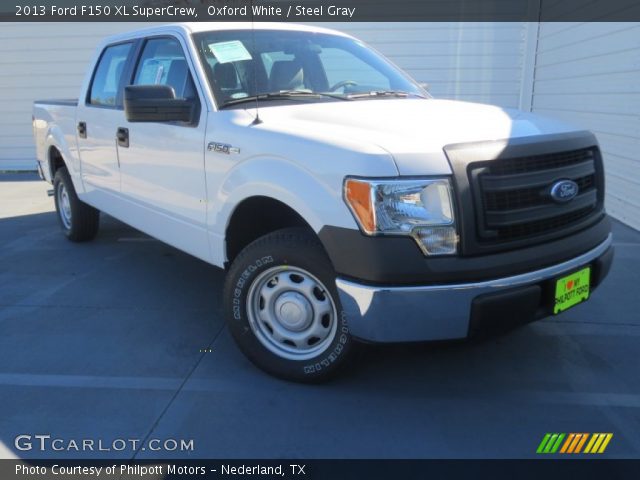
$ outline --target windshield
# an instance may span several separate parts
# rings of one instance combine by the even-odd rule
[[[408,77],[378,54],[357,40],[337,35],[301,31],[261,30],[208,31],[194,35],[194,39],[217,104],[222,107],[242,103],[251,99],[270,100],[294,99],[298,101],[375,99],[392,96],[401,97],[413,96],[426,97],[427,93]]]

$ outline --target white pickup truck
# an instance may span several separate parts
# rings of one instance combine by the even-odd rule
[[[226,323],[242,351],[259,367],[282,378],[308,382],[326,379],[345,365],[357,342],[405,342],[462,338],[493,324],[513,325],[557,314],[587,299],[608,273],[613,255],[609,221],[605,213],[603,164],[597,141],[591,133],[528,113],[486,105],[434,99],[408,75],[363,42],[336,31],[285,24],[197,24],[162,25],[108,38],[99,46],[76,101],[35,101],[33,121],[40,176],[54,185],[55,203],[63,233],[72,241],[90,241],[98,232],[100,211],[227,271],[224,295]]]

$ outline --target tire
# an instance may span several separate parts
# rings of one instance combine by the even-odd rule
[[[232,335],[242,352],[259,368],[282,379],[305,383],[316,383],[328,380],[343,369],[354,350],[354,343],[349,332],[346,316],[342,309],[335,284],[335,273],[327,256],[314,234],[304,229],[292,228],[277,231],[259,238],[242,250],[233,262],[225,279],[224,304],[226,322]]]
[[[80,200],[77,195],[70,176],[66,167],[61,167],[56,172],[54,178],[54,195],[56,211],[60,225],[65,236],[70,240],[76,242],[83,242],[93,240],[97,234],[99,227],[99,211]]]

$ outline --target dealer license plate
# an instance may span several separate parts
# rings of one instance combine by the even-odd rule
[[[553,313],[558,314],[588,299],[590,292],[590,276],[591,268],[587,267],[557,280],[556,279],[555,300]]]

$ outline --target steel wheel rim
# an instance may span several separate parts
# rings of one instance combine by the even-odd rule
[[[58,189],[58,205],[59,215],[61,220],[63,224],[66,229],[71,229],[71,223],[72,215],[70,203],[69,194],[64,184],[60,182]]]
[[[263,346],[280,357],[291,360],[303,360],[315,357],[327,349],[335,337],[337,330],[337,310],[333,299],[329,291],[319,279],[304,269],[291,266],[280,266],[271,268],[261,273],[252,284],[247,295],[247,310],[249,322],[253,332]]]

